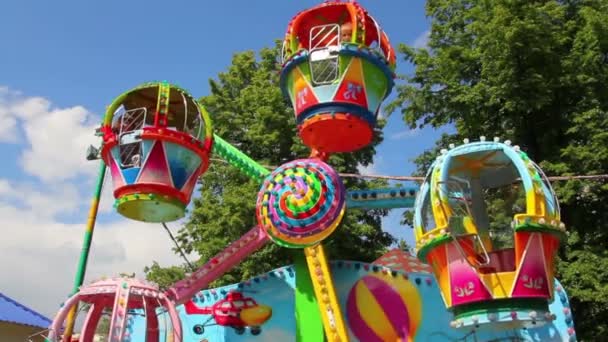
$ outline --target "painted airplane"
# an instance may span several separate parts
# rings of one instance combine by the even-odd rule
[[[216,325],[225,326],[234,328],[236,333],[240,335],[244,333],[245,328],[249,327],[252,335],[259,335],[261,332],[261,326],[272,316],[272,309],[268,306],[258,304],[252,297],[244,297],[241,292],[229,292],[224,299],[217,302],[211,306],[203,307],[199,307],[191,300],[185,303],[185,310],[188,315],[197,314],[212,315],[209,319],[202,324],[198,324],[193,327],[193,331],[199,335],[203,334],[205,326]],[[212,320],[216,322],[213,324],[209,324]]]

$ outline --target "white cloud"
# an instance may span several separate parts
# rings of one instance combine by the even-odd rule
[[[367,165],[368,166],[359,165],[358,168],[359,173],[365,175],[378,174],[383,160],[381,156],[376,156],[371,164]]]
[[[13,143],[17,141],[16,126],[17,120],[9,115],[8,112],[0,108],[0,142],[9,142]]]
[[[53,218],[54,215],[71,211],[78,206],[77,201],[66,202],[62,207],[55,204],[60,201],[53,192],[46,193],[28,194],[33,200],[26,201],[22,194],[5,196],[5,186],[13,186],[4,180],[0,180],[0,198],[7,200],[14,199],[25,203],[22,207],[9,205],[4,201],[0,201],[0,226],[7,230],[0,242],[3,257],[11,262],[0,262],[0,274],[7,275],[0,278],[0,288],[6,294],[52,318],[61,303],[71,291],[79,256],[81,251],[86,219],[86,210],[80,213],[81,219],[78,223],[67,224]],[[184,263],[181,259],[172,252],[173,245],[161,225],[141,223],[121,218],[116,222],[96,225],[85,280],[93,280],[103,276],[115,276],[122,272],[128,273],[135,272],[138,277],[144,277],[143,268],[156,261],[165,266]]]
[[[44,118],[49,111],[52,104],[48,100],[41,97],[23,97],[18,95],[14,95],[12,99],[9,103],[10,107],[9,108],[12,113],[16,116],[22,119],[29,120],[40,118]]]
[[[14,207],[29,213],[28,216],[43,219],[49,219],[54,217],[58,214],[67,214],[75,212],[78,208],[81,201],[77,187],[72,184],[62,184],[56,185],[50,184],[45,186],[43,191],[32,183],[16,182],[12,182],[6,179],[0,179],[0,204],[8,205],[12,204]]]
[[[414,48],[428,48],[428,44],[430,36],[430,30],[426,30],[417,37],[412,45],[413,45]]]
[[[95,166],[85,160],[85,148],[90,144],[99,145],[99,138],[94,136],[94,130],[100,121],[100,117],[96,116],[81,106],[76,106],[68,108],[54,108],[49,100],[41,97],[26,97],[21,94],[6,87],[0,87],[0,142],[16,143],[25,138],[28,148],[22,151],[20,158],[20,164],[26,173],[37,177],[47,183],[54,183],[74,178],[80,175],[88,176],[95,173]],[[26,137],[20,136],[22,130]]]
[[[94,174],[96,168],[94,164],[85,160],[85,149],[90,144],[99,145],[99,139],[93,135],[96,124],[91,124],[87,122],[91,114],[82,107],[74,107],[66,109],[60,109],[43,112],[43,115],[31,118],[24,123],[24,127],[28,140],[32,146],[22,154],[21,163],[25,171],[46,181],[51,182],[69,179],[81,174],[89,175]]]
[[[0,179],[0,196],[5,196],[11,193],[11,186],[9,181],[5,179]],[[3,197],[0,197],[1,198]]]
[[[9,107],[7,103],[10,99],[16,95],[8,89],[10,88],[6,87],[0,86],[0,143],[13,143],[17,142],[17,121],[16,119],[9,110]]]
[[[80,222],[73,224],[67,224],[51,220],[43,220],[38,217],[29,215],[27,211],[0,204],[0,226],[9,231],[4,234],[0,246],[5,261],[0,263],[0,288],[4,293],[52,318],[71,290],[82,245],[86,217]],[[135,222],[124,219],[115,223],[96,225],[85,282],[104,276],[113,276],[123,272],[128,273],[135,272],[143,278],[143,268],[156,260],[163,266],[183,263],[171,250],[172,244],[166,233],[160,225]]]
[[[115,207],[113,207],[115,200],[113,193],[114,189],[112,182],[111,175],[107,168],[106,172],[100,200],[99,205],[98,211],[101,213],[108,213],[113,211]],[[91,191],[91,196],[93,194]],[[93,184],[90,185],[93,186]],[[90,189],[93,190],[93,188]]]
[[[421,134],[421,130],[418,128],[414,128],[416,129],[408,129],[392,134],[389,138],[392,140],[406,140],[412,138],[417,137]]]

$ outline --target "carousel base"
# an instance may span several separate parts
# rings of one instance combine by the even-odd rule
[[[504,330],[528,328],[535,328],[551,322],[555,319],[555,315],[549,311],[547,300],[543,299],[506,299],[487,302],[482,302],[459,306],[452,308],[454,318],[450,325],[454,328],[483,331],[484,330]]]
[[[332,113],[319,113],[306,119],[300,127],[299,132],[304,144],[320,152],[331,153],[352,152],[363,148],[370,144],[373,138],[373,126],[367,121],[349,113],[343,113],[336,112]]]
[[[116,199],[115,206],[118,212],[122,215],[132,220],[157,223],[175,221],[185,216],[185,205],[178,200],[165,195],[145,194],[128,194],[120,197]]]

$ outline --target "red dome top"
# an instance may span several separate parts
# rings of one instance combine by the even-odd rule
[[[352,34],[349,41],[342,41],[335,39],[336,43],[351,43],[366,47],[379,49],[391,69],[394,69],[396,61],[394,49],[390,44],[388,37],[375,20],[368,12],[355,1],[330,1],[328,0],[317,6],[299,13],[293,18],[289,24],[284,41],[284,59],[286,60],[302,49],[309,50],[314,47],[315,40],[320,38],[311,33],[312,29],[319,26],[335,24],[343,28],[345,24],[352,24]],[[329,38],[324,35],[323,39]]]

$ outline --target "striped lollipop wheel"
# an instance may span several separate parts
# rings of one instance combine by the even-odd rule
[[[300,159],[285,164],[278,168],[266,178],[258,195],[256,210],[259,225],[264,228],[271,240],[284,247],[295,248],[303,248],[316,244],[330,235],[337,227],[340,222],[345,211],[345,193],[344,186],[338,174],[328,164],[316,159]]]

